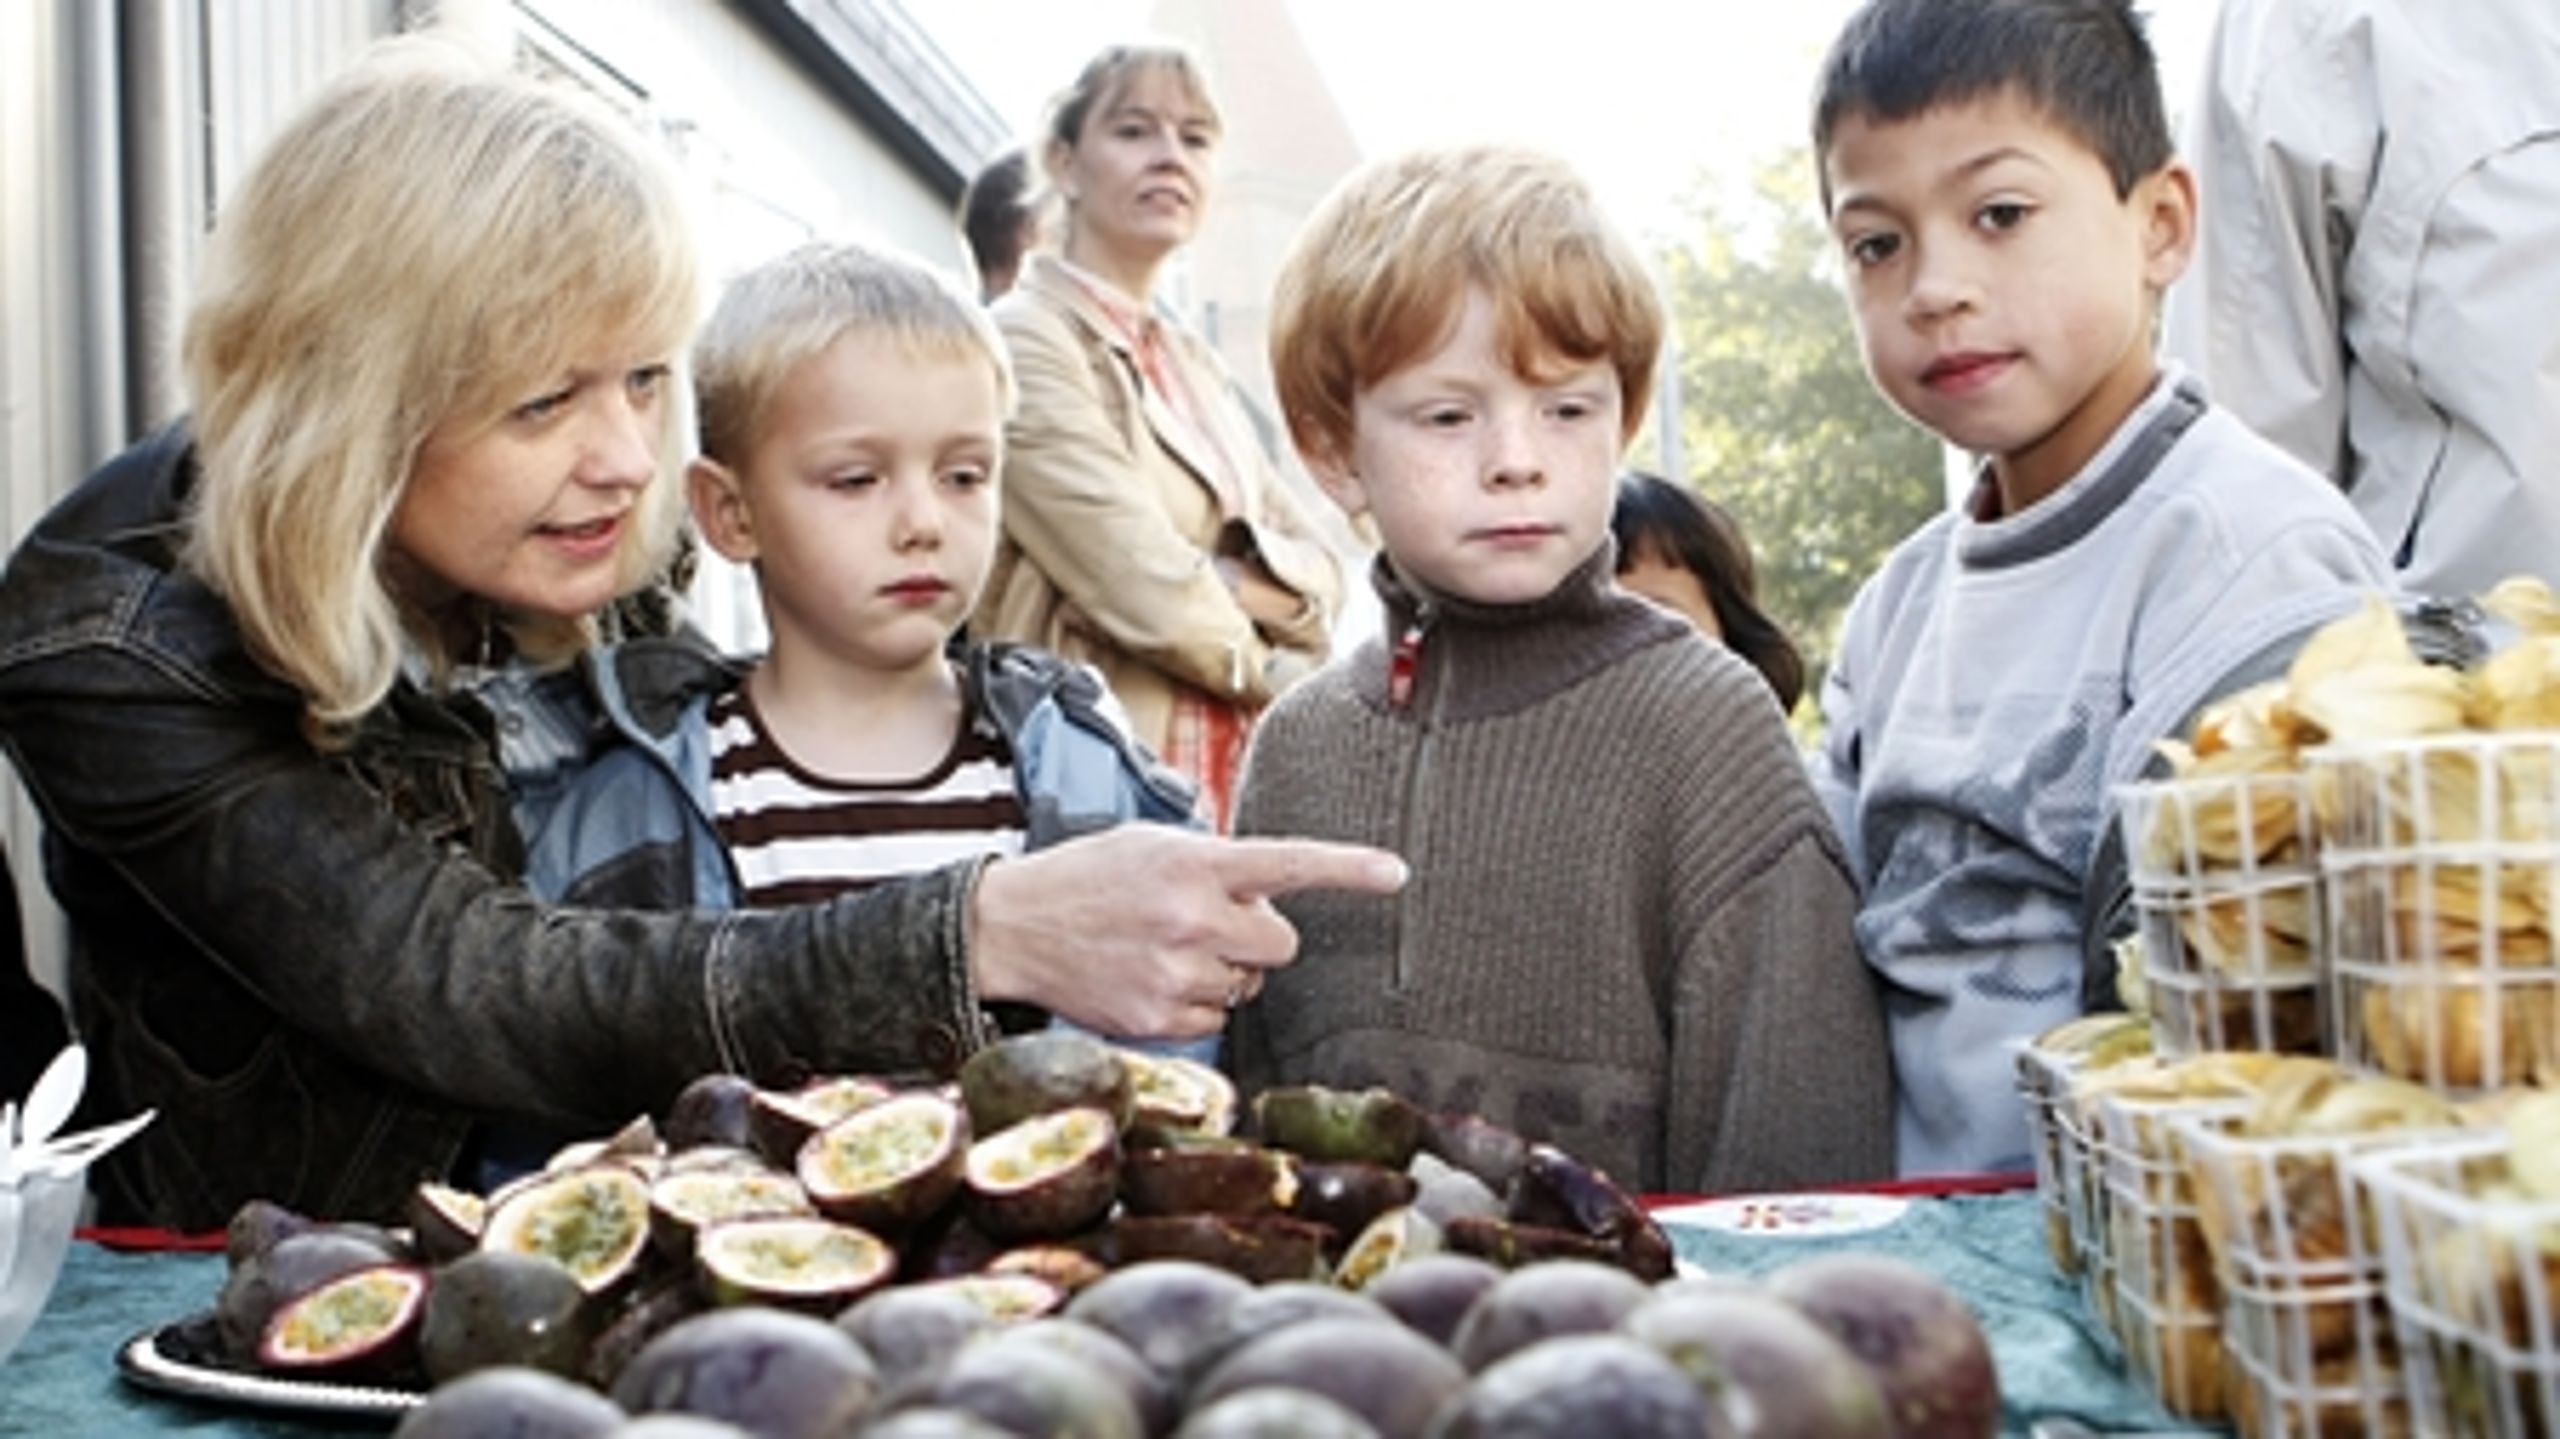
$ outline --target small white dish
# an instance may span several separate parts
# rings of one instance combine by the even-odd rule
[[[1659,1223],[1757,1237],[1825,1237],[1873,1231],[1891,1225],[1909,1209],[1911,1201],[1903,1197],[1858,1193],[1797,1193],[1729,1197],[1655,1210],[1653,1216]]]

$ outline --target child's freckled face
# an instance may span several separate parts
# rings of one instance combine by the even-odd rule
[[[2020,474],[2030,495],[2048,491],[2077,472],[2145,393],[2155,372],[2149,337],[2154,296],[2183,269],[2192,235],[2192,184],[2175,164],[2144,178],[2122,199],[2101,157],[2021,95],[2003,93],[1942,105],[1901,121],[1852,114],[1836,127],[1824,161],[1851,308],[1871,377],[1897,408],[1947,440]]]
[[[1622,430],[1622,398],[1616,371],[1606,363],[1556,360],[1536,378],[1515,371],[1499,335],[1494,306],[1472,290],[1454,328],[1440,345],[1355,396],[1350,454],[1312,464],[1330,494],[1349,511],[1373,516],[1385,548],[1407,575],[1440,593],[1479,603],[1520,603],[1543,597],[1599,546],[1613,506]]]

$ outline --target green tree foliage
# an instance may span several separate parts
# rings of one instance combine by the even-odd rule
[[[1702,184],[1690,206],[1695,222],[1690,243],[1660,255],[1676,339],[1686,480],[1734,514],[1756,550],[1762,605],[1796,637],[1817,676],[1827,666],[1847,604],[1893,546],[1941,508],[1944,470],[1940,444],[1878,397],[1865,373],[1837,277],[1836,250],[1819,218],[1809,159],[1801,149],[1758,166],[1745,187]]]

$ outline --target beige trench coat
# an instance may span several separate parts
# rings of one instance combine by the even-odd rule
[[[1178,684],[1190,684],[1251,711],[1323,659],[1342,591],[1339,567],[1265,455],[1224,369],[1204,343],[1179,326],[1167,326],[1168,363],[1181,364],[1196,392],[1221,398],[1222,446],[1239,464],[1237,517],[1228,520],[1210,481],[1212,458],[1198,454],[1104,316],[1053,257],[1040,255],[993,312],[1011,350],[1020,396],[1008,430],[1003,475],[1003,540],[972,628],[982,636],[1037,644],[1100,669],[1149,748],[1163,750]],[[1305,602],[1283,627],[1257,627],[1216,571],[1218,554],[1257,553],[1271,575]]]

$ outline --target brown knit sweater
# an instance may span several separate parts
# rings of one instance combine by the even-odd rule
[[[1418,594],[1379,565],[1389,641],[1369,643],[1286,694],[1260,721],[1239,802],[1238,831],[1367,841],[1405,855],[1414,877],[1396,898],[1313,892],[1282,901],[1303,950],[1230,1025],[1231,1062],[1246,1093],[1277,1083],[1382,1084],[1434,1108],[1475,1112],[1555,1144],[1645,1191],[1739,1192],[1892,1176],[1892,1086],[1880,1003],[1851,935],[1855,896],[1838,846],[1768,689],[1747,666],[1670,614],[1614,588],[1606,546],[1551,595],[1527,606],[1481,607]],[[1418,625],[1421,639],[1408,702],[1390,704],[1392,641]]]

